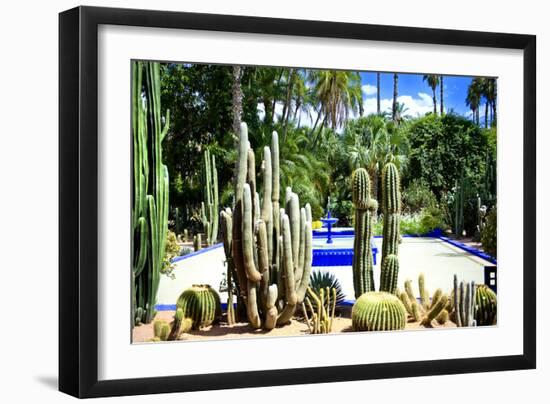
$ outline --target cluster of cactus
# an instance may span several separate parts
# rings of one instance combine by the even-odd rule
[[[183,319],[191,319],[192,323],[191,328],[196,329],[209,326],[218,321],[221,316],[221,309],[220,298],[217,292],[208,285],[193,285],[192,287],[185,290],[179,297],[176,304],[177,309],[181,309]]]
[[[373,261],[371,243],[373,228],[373,220],[378,207],[377,201],[370,196],[370,179],[367,171],[362,168],[356,169],[352,175],[352,199],[355,209],[355,230],[353,264],[353,279],[356,301],[352,310],[352,323],[354,329],[362,331],[404,329],[406,321],[406,310],[402,302],[393,294],[397,287],[399,267],[398,255],[400,208],[400,182],[397,168],[393,163],[389,163],[384,166],[382,173],[382,191],[384,220],[383,225],[383,242],[381,271],[379,292],[375,292],[375,286],[373,276]]]
[[[221,214],[223,240],[228,266],[228,288],[231,289],[231,280],[234,276],[237,293],[237,317],[245,304],[247,318],[252,327],[269,329],[289,322],[297,307],[303,302],[308,285],[311,270],[312,252],[311,207],[307,205],[300,209],[298,196],[288,187],[286,191],[285,208],[279,209],[279,162],[278,135],[273,131],[271,147],[265,146],[262,167],[262,198],[256,190],[256,173],[255,156],[248,140],[248,130],[246,124],[242,122],[239,138],[234,187],[235,205],[233,211],[225,209]],[[233,305],[232,299],[227,305]]]
[[[164,119],[161,115],[160,96],[160,64],[153,62],[137,62],[132,63],[132,95],[133,163],[133,187],[132,228],[133,233],[132,292],[133,297],[132,316],[135,324],[151,322],[155,316],[155,305],[165,250],[166,236],[168,228],[168,171],[162,160],[162,142],[168,131],[170,119],[168,110]]]
[[[192,319],[184,317],[184,313],[182,309],[178,308],[174,316],[174,319],[171,326],[166,320],[157,320],[153,323],[154,337],[148,341],[150,342],[171,341],[178,340],[181,333],[186,332],[190,330],[192,325]]]
[[[215,158],[215,156],[211,156],[210,152],[208,149],[204,151],[203,158],[202,174],[203,190],[203,201],[201,204],[201,220],[203,225],[206,242],[207,245],[214,245],[218,238],[218,216],[219,212],[218,203],[218,179]]]
[[[401,330],[405,328],[406,322],[406,310],[401,300],[394,295],[386,292],[367,292],[360,296],[357,300],[352,309],[352,327],[354,331],[378,331]]]
[[[167,341],[169,337],[171,330],[171,328],[168,322],[164,320],[155,320],[153,324],[154,333],[154,337],[149,341],[152,342]]]
[[[421,273],[418,278],[418,287],[420,299],[419,302],[413,291],[411,280],[406,280],[404,284],[404,291],[396,290],[396,293],[402,302],[408,314],[409,321],[417,322],[426,327],[431,327],[434,319],[441,325],[445,324],[449,318],[449,298],[441,289],[437,289],[431,298],[429,293],[425,285],[425,275]]]
[[[308,288],[308,295],[302,303],[302,310],[309,330],[311,334],[331,333],[332,329],[333,320],[335,316],[335,311],[337,299],[337,289],[328,287],[319,289],[319,293],[317,293],[310,288]],[[309,310],[310,314],[308,317],[308,311]]]
[[[392,163],[387,163],[384,167],[382,173],[382,199],[383,221],[383,238],[381,268],[380,283],[380,291],[384,291],[390,293],[394,293],[397,287],[399,267],[398,252],[398,245],[400,241],[400,234],[399,230],[401,205],[400,184],[399,172],[396,166]]]
[[[475,318],[477,326],[482,326],[495,325],[497,320],[497,297],[494,291],[493,291],[486,285],[478,285],[475,291]]]
[[[352,201],[355,208],[354,233],[354,251],[352,265],[355,297],[358,298],[366,292],[370,292],[375,290],[373,274],[373,259],[371,246],[373,229],[373,219],[376,213],[377,208],[377,204],[376,200],[371,198],[370,192],[371,188],[371,182],[367,171],[363,168],[357,168],[352,175]]]
[[[451,316],[457,327],[470,327],[478,325],[475,318],[475,284],[473,281],[468,283],[462,282],[458,283],[457,275],[455,273],[453,282],[452,311]]]

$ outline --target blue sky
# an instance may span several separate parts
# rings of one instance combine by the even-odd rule
[[[399,74],[398,90],[399,94],[398,101],[404,103],[408,109],[408,114],[412,116],[421,115],[433,110],[432,93],[431,89],[425,81],[424,83],[422,74],[404,74]],[[452,110],[456,113],[467,116],[471,116],[471,112],[465,104],[465,100],[468,86],[473,77],[453,76],[444,76],[444,106],[446,111]],[[361,75],[365,108],[365,114],[376,112],[376,73],[362,72]],[[382,111],[391,109],[391,104],[393,96],[393,73],[381,73],[381,107]],[[436,91],[437,102],[439,112],[439,100],[440,92],[438,87]]]

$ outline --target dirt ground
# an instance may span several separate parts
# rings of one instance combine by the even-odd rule
[[[247,323],[237,323],[231,326],[227,324],[223,317],[219,323],[199,330],[193,330],[187,333],[182,333],[180,337],[181,341],[209,340],[232,339],[267,337],[275,337],[309,335],[307,324],[301,319],[293,318],[290,324],[269,331],[261,330],[255,330]],[[153,327],[153,323],[133,327],[133,343],[139,343],[148,342],[154,337]],[[351,321],[349,310],[341,313],[339,317],[335,317],[333,321],[333,334],[337,333],[352,332]],[[173,321],[174,311],[162,311],[157,313],[155,320],[164,320],[169,322]],[[411,322],[406,324],[406,330],[430,330],[416,322]],[[442,326],[433,321],[433,328],[456,328],[455,324],[449,321]]]

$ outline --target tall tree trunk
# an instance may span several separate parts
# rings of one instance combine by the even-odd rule
[[[393,79],[393,94],[392,115],[392,120],[396,121],[397,107],[398,87],[398,74],[394,72]]]
[[[378,72],[376,73],[377,77],[377,113],[379,116],[381,112],[380,103],[380,73]]]
[[[433,111],[434,115],[437,115],[437,108],[436,91],[436,87],[432,87],[432,91],[433,105]]]
[[[488,121],[489,107],[489,103],[487,100],[485,103],[485,111],[484,124],[485,128],[488,128]]]
[[[294,70],[291,68],[290,70],[289,68],[288,79],[286,97],[285,102],[283,108],[281,120],[285,128],[287,123],[290,109],[290,105],[293,85],[293,80]]]
[[[241,66],[235,65],[234,64],[232,74],[233,72],[232,95],[232,108],[233,122],[232,127],[234,134],[238,135],[240,132],[240,127],[242,116],[242,101],[243,95],[241,86],[242,70]]]
[[[321,111],[319,111],[315,122],[310,134],[310,137],[313,136],[316,130],[316,128],[319,122],[321,115]]]
[[[443,81],[444,77],[442,74],[440,77],[440,115],[443,116],[444,112],[444,85]]]
[[[276,95],[274,95],[272,102],[272,114],[271,119],[272,117],[270,124],[273,124],[275,117],[275,110],[277,99]],[[281,69],[279,76],[276,82],[275,88],[278,89],[280,85],[282,78],[285,69]]]
[[[479,107],[479,105],[476,109],[476,123],[479,127],[480,121]]]
[[[492,101],[492,119],[491,126],[495,126],[497,122],[497,113],[496,104],[496,100],[494,101]]]

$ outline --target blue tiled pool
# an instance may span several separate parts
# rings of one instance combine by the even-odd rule
[[[340,235],[333,237],[333,243],[329,244],[326,243],[326,237],[324,236],[314,236],[313,241],[313,258],[312,265],[317,267],[338,266],[351,266],[353,258],[353,247],[354,239],[353,235]],[[376,266],[378,249],[373,242],[372,247],[374,263]]]

